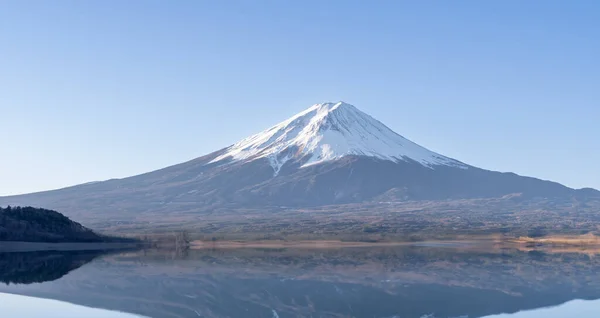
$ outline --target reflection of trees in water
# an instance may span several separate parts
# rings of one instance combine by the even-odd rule
[[[28,252],[6,253],[0,253],[0,282],[7,284],[28,284],[45,282],[57,280],[72,271],[88,263],[102,253],[100,252],[81,251],[73,252],[43,251],[45,252]]]
[[[20,291],[89,306],[134,313],[154,318],[187,317],[273,317],[273,310],[281,317],[393,317],[421,318],[433,313],[437,317],[476,317],[556,305],[576,298],[593,299],[600,298],[600,259],[577,253],[554,254],[500,250],[464,251],[447,248],[402,247],[322,250],[297,250],[293,249],[265,250],[242,249],[238,250],[186,250],[183,254],[174,249],[141,251],[109,256],[84,267],[75,274],[48,284],[17,287]],[[5,255],[0,254],[0,279],[6,281],[5,268],[17,269],[22,264],[37,264],[35,270],[26,271],[27,275],[15,275],[19,279],[27,278],[30,283],[40,278],[35,275],[51,277],[44,272],[45,268],[59,268],[62,275],[96,257],[88,254],[43,253],[35,257],[20,253],[21,260],[11,259],[12,265],[6,265]]]
[[[374,248],[313,250],[282,249],[278,250],[240,249],[191,250],[177,258],[173,251],[147,250],[109,259],[111,269],[94,271],[94,284],[78,285],[90,290],[98,290],[108,282],[118,282],[111,286],[111,294],[106,297],[96,294],[84,300],[89,304],[154,317],[271,317],[273,309],[280,317],[391,317],[395,315],[411,318],[419,318],[435,312],[435,317],[476,317],[556,305],[576,298],[595,299],[600,297],[600,259],[577,253],[552,254],[501,250],[464,251],[448,248],[403,247],[399,248]],[[129,299],[126,303],[114,301],[115,294]]]

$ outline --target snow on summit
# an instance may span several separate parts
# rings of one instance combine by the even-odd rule
[[[305,159],[303,166],[312,165],[341,158],[349,155],[366,156],[395,162],[413,160],[427,167],[433,168],[437,165],[442,165],[466,168],[467,166],[455,160],[438,154],[416,144],[396,133],[380,122],[346,102],[316,104],[288,119],[264,131],[242,140],[226,149],[224,153],[210,162],[216,162],[228,159],[236,161],[248,161],[260,158],[268,158],[277,176],[282,166],[291,159]]]

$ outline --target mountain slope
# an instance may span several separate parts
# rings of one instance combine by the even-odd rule
[[[63,211],[70,216],[138,215],[142,213],[158,212],[170,214],[182,211],[191,212],[209,212],[221,209],[258,208],[277,206],[312,207],[324,205],[373,201],[438,200],[499,197],[509,194],[518,194],[525,199],[540,197],[575,198],[600,197],[599,192],[591,189],[575,190],[556,183],[512,174],[489,171],[471,166],[428,150],[397,134],[378,121],[345,103],[327,103],[315,105],[283,122],[226,148],[194,160],[137,176],[87,184],[53,191],[0,198],[0,205],[12,204],[45,206]]]

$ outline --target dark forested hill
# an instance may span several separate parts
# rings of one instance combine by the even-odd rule
[[[113,238],[102,236],[76,222],[72,221],[61,213],[51,210],[29,207],[9,207],[5,208],[0,208],[0,241],[16,241],[39,242],[99,242],[114,241]]]

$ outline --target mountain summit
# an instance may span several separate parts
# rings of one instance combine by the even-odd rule
[[[212,163],[230,159],[234,161],[249,161],[261,158],[268,158],[277,176],[282,166],[289,160],[294,159],[302,161],[302,167],[340,159],[352,155],[370,157],[394,162],[405,161],[413,161],[430,168],[439,165],[467,168],[467,166],[457,161],[435,153],[416,144],[396,133],[380,122],[349,104],[343,102],[316,104],[302,112],[264,131],[242,140],[229,148],[221,155],[211,161]]]
[[[338,102],[317,104],[264,131],[244,139],[237,143],[197,159],[133,177],[85,184],[58,190],[0,198],[0,205],[35,205],[59,210],[71,217],[87,219],[94,216],[133,217],[139,213],[157,215],[227,212],[249,209],[263,210],[283,206],[307,209],[322,206],[351,203],[355,204],[385,202],[420,201],[514,197],[524,200],[539,198],[559,198],[558,202],[568,202],[574,198],[600,197],[598,190],[575,190],[556,183],[509,173],[501,173],[478,168],[438,154],[418,145],[396,133],[380,122],[349,104]]]

